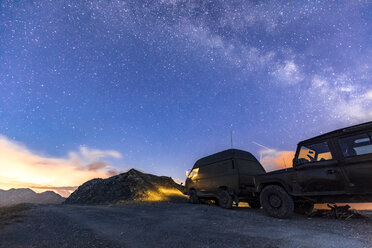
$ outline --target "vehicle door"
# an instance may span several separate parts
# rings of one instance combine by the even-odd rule
[[[364,133],[360,133],[342,137],[339,138],[338,141],[339,148],[343,157],[342,162],[343,165],[350,184],[350,189],[355,192],[362,193],[372,193],[372,132],[369,133],[365,132]]]
[[[300,146],[297,151],[295,162],[295,182],[294,189],[295,193],[306,195],[316,195],[339,194],[345,193],[347,189],[347,184],[345,181],[345,173],[336,158],[334,152],[331,151],[329,142],[326,141],[322,142],[317,142]]]
[[[237,190],[238,188],[239,181],[238,174],[238,169],[235,163],[234,159],[229,159],[219,161],[216,165],[214,169],[215,180],[213,186],[215,190],[217,190],[221,187],[226,187],[233,190]]]
[[[199,171],[197,179],[197,184],[198,190],[203,193],[207,193],[210,192],[212,187],[213,187],[214,175],[214,170],[215,164],[213,163],[205,165],[204,165],[199,168]]]

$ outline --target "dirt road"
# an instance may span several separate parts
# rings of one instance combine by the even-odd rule
[[[276,219],[266,216],[262,210],[255,210],[248,208],[235,208],[231,210],[222,209],[215,206],[183,204],[162,204],[133,204],[121,206],[81,206],[61,205],[35,206],[23,213],[23,216],[11,221],[8,225],[0,225],[0,248],[19,247],[160,247],[172,248],[177,247],[287,247],[372,247],[372,220],[368,219],[354,220],[335,220],[315,218],[311,219],[301,216],[296,216],[291,219],[284,220]]]

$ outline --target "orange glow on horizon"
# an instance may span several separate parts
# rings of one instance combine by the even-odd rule
[[[275,170],[278,170],[292,167],[293,160],[295,153],[294,151],[283,151],[269,150],[268,152],[264,153],[261,162],[262,166],[264,167],[267,172]]]
[[[95,178],[106,178],[112,175],[114,171],[109,169],[104,163],[95,163],[94,159],[106,156],[120,156],[112,151],[108,151],[90,150],[86,148],[81,148],[79,152],[69,154],[68,158],[54,158],[41,155],[32,152],[24,146],[10,140],[3,136],[0,136],[0,189],[6,190],[12,188],[30,188],[37,192],[41,192],[49,190],[55,191],[65,197],[71,194],[76,187],[89,180]]]

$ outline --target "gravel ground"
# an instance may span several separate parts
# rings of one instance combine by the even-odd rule
[[[282,220],[266,216],[263,210],[255,210],[248,208],[235,208],[231,210],[222,209],[215,206],[201,205],[157,203],[159,204],[132,204],[120,206],[94,206],[54,205],[34,206],[30,209],[25,211],[22,216],[0,225],[0,247],[115,247],[165,247],[169,248],[176,247],[291,247],[372,247],[372,216],[371,212],[362,212],[371,218],[348,220],[336,220],[317,218],[312,219],[297,215],[290,219]]]

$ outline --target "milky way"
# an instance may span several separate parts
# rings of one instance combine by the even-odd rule
[[[254,142],[279,150],[292,151],[298,141],[336,128],[372,120],[372,3],[368,1],[188,1],[174,0],[152,1],[2,1],[0,11],[0,134],[24,144],[32,150],[43,152],[49,156],[61,157],[82,146],[119,151],[124,157],[109,162],[118,169],[134,167],[158,174],[164,174],[180,178],[197,158],[230,147],[230,132],[233,132],[233,146],[251,151],[257,155],[260,148]]]

